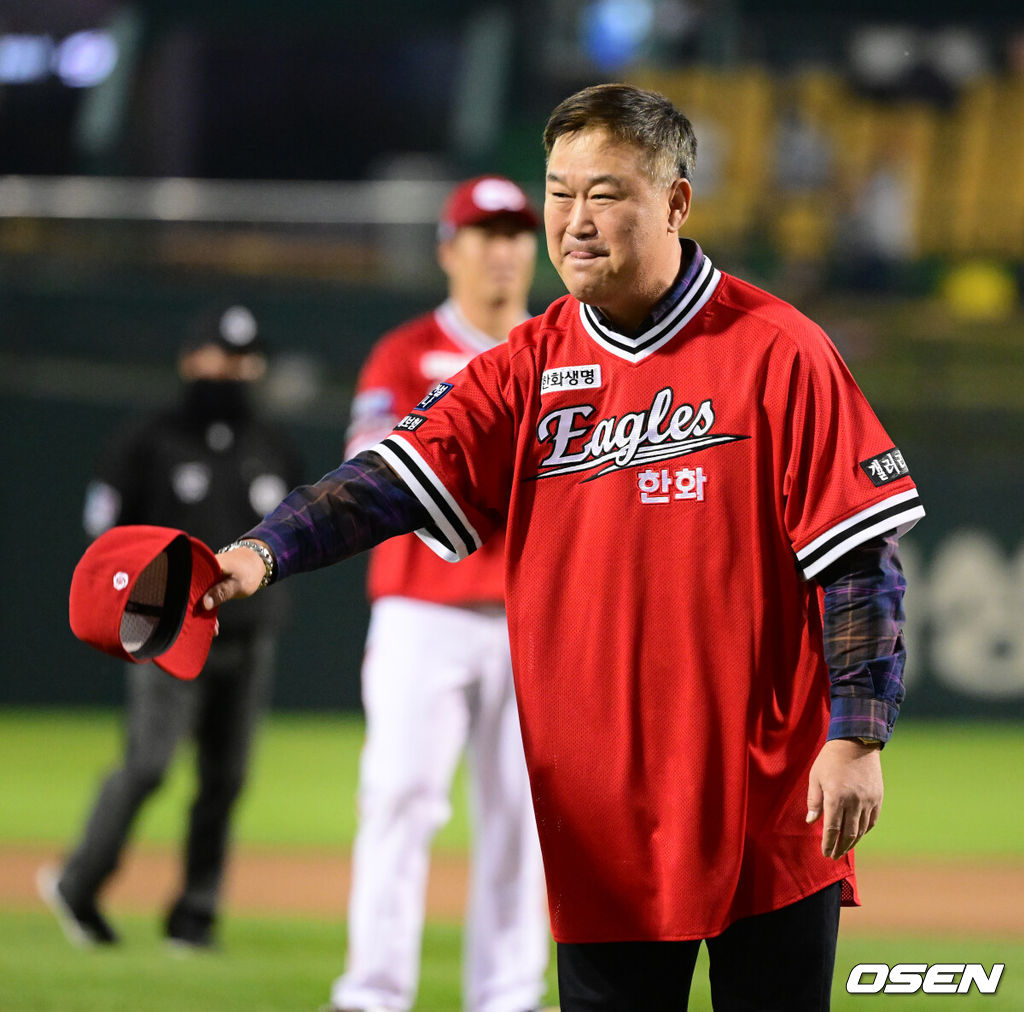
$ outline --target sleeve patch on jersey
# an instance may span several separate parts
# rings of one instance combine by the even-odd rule
[[[541,395],[555,391],[569,389],[589,389],[602,387],[601,364],[584,365],[555,368],[544,370],[541,376],[540,391]]]
[[[452,383],[442,382],[438,382],[424,397],[416,406],[416,410],[425,411],[446,395],[453,387]]]
[[[897,448],[893,447],[885,452],[867,460],[860,462],[860,466],[876,487],[881,487],[901,478],[909,475],[909,469],[902,454]]]
[[[400,420],[395,426],[396,430],[414,431],[420,427],[427,420],[425,416],[410,413]]]

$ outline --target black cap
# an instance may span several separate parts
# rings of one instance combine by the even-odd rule
[[[243,304],[236,303],[229,306],[208,310],[197,317],[188,331],[182,345],[182,352],[186,353],[207,345],[216,345],[231,354],[266,354],[266,348],[260,336],[257,322],[251,310]]]

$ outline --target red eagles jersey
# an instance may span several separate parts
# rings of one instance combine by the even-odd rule
[[[347,458],[373,445],[391,431],[399,417],[416,405],[438,381],[457,373],[477,354],[496,345],[492,338],[470,326],[450,299],[433,311],[396,328],[380,339],[361,371],[356,390],[346,448]],[[492,603],[504,600],[503,537],[496,536],[464,566],[451,566],[441,560],[412,534],[388,540],[372,551],[368,572],[368,594],[372,601],[391,594],[443,604]]]
[[[850,856],[835,862],[820,855],[821,826],[805,824],[809,768],[827,736],[830,684],[823,656],[820,588],[809,579],[844,552],[878,533],[905,529],[924,514],[907,467],[823,331],[789,305],[716,269],[704,257],[698,277],[662,320],[634,339],[610,331],[593,310],[568,296],[511,333],[508,344],[480,356],[449,383],[442,383],[376,448],[431,511],[433,526],[420,534],[448,559],[467,556],[507,523],[507,601],[517,692],[546,871],[554,936],[561,942],[679,940],[715,936],[738,918],[777,909],[845,878],[856,893]]]

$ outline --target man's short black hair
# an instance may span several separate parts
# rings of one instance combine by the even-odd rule
[[[618,140],[633,145],[645,153],[648,171],[652,179],[667,185],[679,177],[692,181],[696,159],[696,138],[690,121],[664,95],[624,84],[602,84],[586,88],[570,96],[558,105],[549,117],[543,137],[546,158],[550,156],[554,144],[559,137],[590,129],[602,129]]]

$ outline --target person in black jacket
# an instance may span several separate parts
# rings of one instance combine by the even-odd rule
[[[285,600],[276,590],[224,615],[204,669],[194,681],[178,681],[152,663],[128,664],[125,751],[121,765],[104,780],[77,845],[62,867],[40,868],[38,888],[71,941],[80,945],[117,943],[119,936],[97,907],[98,893],[116,869],[140,807],[161,784],[178,744],[191,735],[195,739],[198,787],[189,816],[181,891],[164,924],[168,940],[181,946],[212,947],[228,847],[232,808],[243,786],[257,722],[267,700]],[[84,514],[85,531],[93,539],[116,524],[155,524],[184,530],[216,549],[273,508],[300,476],[298,455],[282,432],[258,418],[252,407],[254,385],[268,366],[254,317],[245,306],[235,305],[200,318],[185,339],[177,362],[183,390],[178,404],[126,430],[109,445],[87,490]]]

